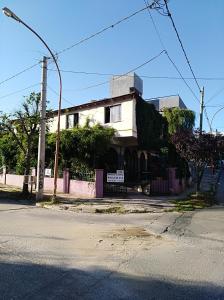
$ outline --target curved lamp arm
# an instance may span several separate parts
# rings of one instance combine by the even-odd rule
[[[59,92],[58,112],[57,137],[56,142],[55,159],[54,168],[54,181],[53,200],[56,196],[57,188],[58,165],[59,150],[60,136],[60,121],[61,109],[62,89],[62,80],[60,70],[55,56],[47,44],[37,32],[28,25],[9,9],[5,6],[2,10],[4,14],[8,17],[10,17],[16,21],[22,24],[35,35],[37,36],[39,40],[43,43],[50,53],[51,56],[56,66],[58,75],[59,77],[59,85],[60,83]]]

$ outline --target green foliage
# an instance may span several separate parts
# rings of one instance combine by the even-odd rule
[[[195,123],[195,115],[193,111],[186,109],[181,109],[177,107],[172,109],[166,108],[164,109],[163,114],[167,121],[168,125],[168,131],[170,135],[171,135],[182,129],[192,131],[193,128]]]
[[[136,102],[136,121],[138,137],[138,143],[139,147],[143,150],[147,150],[158,149],[163,146],[166,140],[167,134],[167,123],[166,121],[155,108],[153,104],[150,104],[140,98],[138,98]]]
[[[0,153],[2,158],[2,162],[10,169],[14,169],[19,174],[29,174],[30,168],[32,164],[36,164],[37,149],[38,139],[38,126],[40,121],[39,110],[40,97],[40,93],[33,93],[26,97],[20,108],[12,114],[0,114]]]
[[[4,165],[8,167],[10,169],[14,169],[15,166],[17,161],[18,149],[18,145],[11,133],[7,132],[1,132],[0,135],[0,160],[1,166]]]
[[[75,172],[88,172],[94,168],[103,167],[104,163],[104,157],[112,139],[114,135],[115,130],[109,127],[104,127],[98,124],[90,127],[88,123],[83,127],[77,127],[61,131],[60,146],[60,150],[59,165],[60,169],[66,168],[70,168]],[[54,147],[56,138],[56,134],[52,133],[47,135],[47,145],[46,160],[48,165],[52,167],[54,156]]]

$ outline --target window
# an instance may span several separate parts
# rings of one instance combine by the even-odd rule
[[[80,114],[76,113],[74,115],[74,127],[78,125],[79,123],[79,115]]]
[[[121,120],[121,106],[120,104],[118,105],[107,107],[105,107],[105,123],[107,123],[120,122]]]
[[[77,113],[73,114],[70,114],[66,116],[66,129],[70,129],[78,125],[79,119],[79,114]]]

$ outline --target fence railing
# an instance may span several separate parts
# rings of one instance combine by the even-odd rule
[[[70,179],[84,181],[94,182],[95,180],[95,172],[71,172],[70,177]]]

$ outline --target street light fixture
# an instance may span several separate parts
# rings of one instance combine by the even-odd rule
[[[62,89],[62,80],[60,70],[55,56],[47,44],[35,30],[34,30],[9,9],[5,6],[2,10],[5,15],[12,18],[16,21],[22,24],[29,30],[37,36],[39,40],[43,43],[50,53],[53,60],[56,66],[57,72],[58,72],[59,82],[60,87],[59,88],[59,92],[58,111],[58,120],[57,127],[56,146],[55,154],[54,171],[54,183],[53,196],[53,200],[55,199],[57,191],[57,186],[58,166],[59,151],[60,135],[60,121],[61,109]]]

